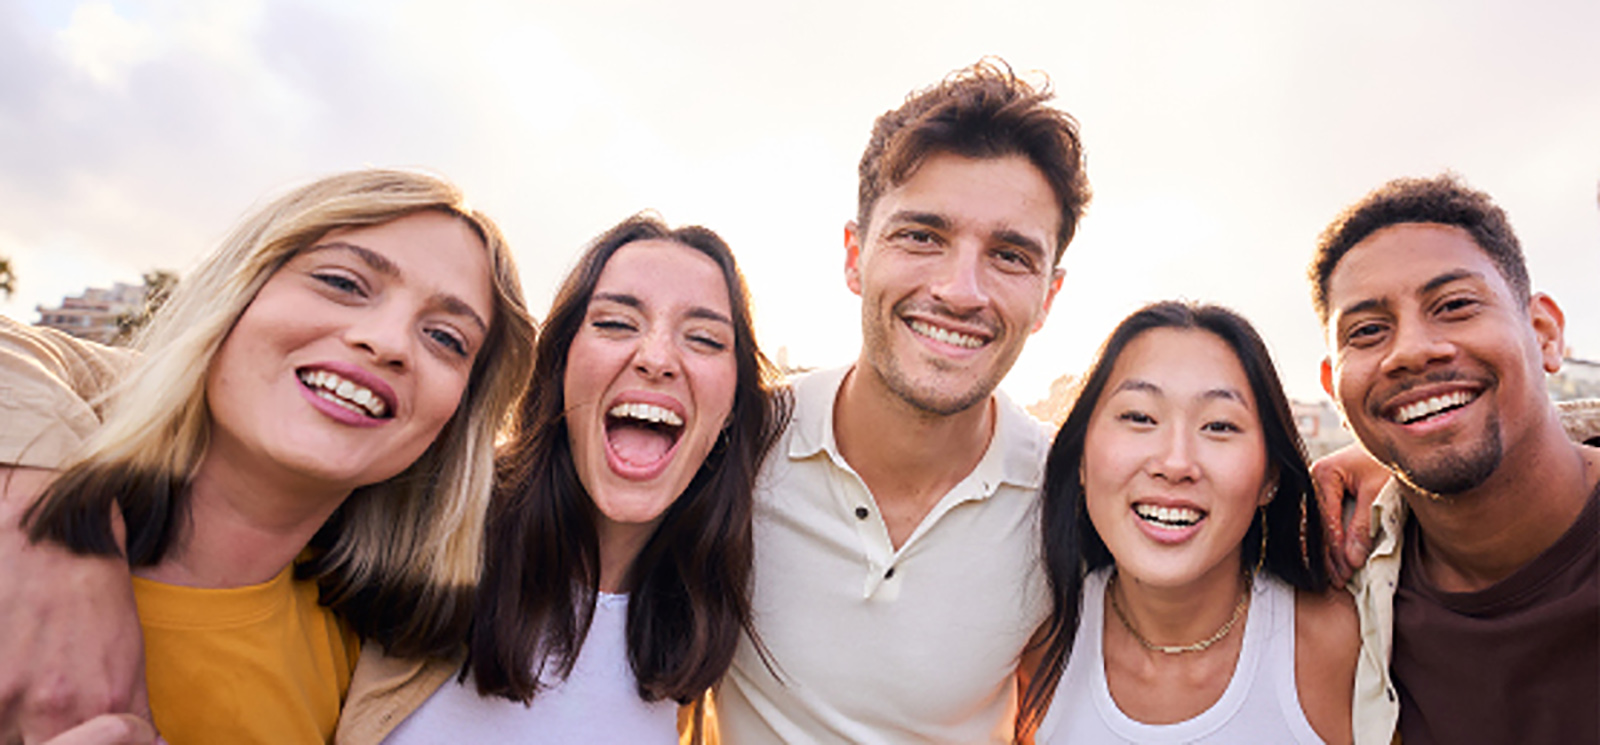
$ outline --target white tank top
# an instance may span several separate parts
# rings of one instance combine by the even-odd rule
[[[1312,729],[1299,704],[1294,675],[1295,647],[1294,590],[1275,578],[1262,574],[1255,582],[1241,649],[1232,678],[1219,700],[1203,713],[1182,722],[1162,725],[1145,724],[1129,718],[1118,708],[1107,687],[1103,654],[1105,585],[1110,572],[1108,568],[1095,571],[1086,578],[1077,633],[1069,660],[1036,740],[1043,745],[1121,743],[1191,743],[1199,745],[1284,744],[1319,745],[1323,742]]]
[[[670,700],[647,703],[640,698],[626,652],[627,595],[599,594],[592,623],[569,678],[552,687],[543,690],[527,706],[499,697],[480,697],[470,677],[464,685],[452,678],[394,730],[384,742],[411,745],[454,743],[677,743],[677,704]]]

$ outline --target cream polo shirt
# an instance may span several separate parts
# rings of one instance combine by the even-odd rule
[[[1390,675],[1389,664],[1393,649],[1393,603],[1401,572],[1404,527],[1408,512],[1396,480],[1391,479],[1381,491],[1372,508],[1372,550],[1364,567],[1354,575],[1346,588],[1354,595],[1360,620],[1361,642],[1353,698],[1353,732],[1356,745],[1386,745],[1398,739],[1399,696]],[[1600,435],[1600,401],[1584,400],[1557,404],[1568,437],[1581,442]]]
[[[747,639],[743,640],[715,701],[723,740],[732,743],[844,743],[1011,742],[1017,701],[1015,672],[1021,651],[1048,611],[1047,593],[1038,555],[1038,499],[1047,444],[1043,426],[997,392],[995,433],[979,465],[941,499],[897,552],[871,492],[840,454],[834,435],[833,405],[847,368],[814,373],[796,383],[794,419],[764,466],[755,496],[755,627],[771,656],[775,678]]]

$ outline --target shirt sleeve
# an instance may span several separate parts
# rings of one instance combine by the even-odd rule
[[[28,326],[0,315],[0,422],[0,464],[44,468],[58,468],[75,454],[101,422],[100,402],[133,360],[132,351],[95,344],[50,329]]]

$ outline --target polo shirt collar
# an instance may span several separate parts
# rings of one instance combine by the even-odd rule
[[[1002,483],[1030,490],[1040,489],[1048,440],[1043,425],[1010,400],[1002,391],[996,390],[992,395],[996,413],[995,432],[983,457],[969,477],[981,480],[985,498]],[[834,433],[834,404],[843,381],[853,366],[816,371],[796,382],[792,428],[795,435],[790,440],[788,455],[791,460],[806,459],[825,452],[839,467],[853,471],[839,452]]]

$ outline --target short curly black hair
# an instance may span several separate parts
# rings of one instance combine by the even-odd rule
[[[1531,296],[1530,281],[1520,244],[1504,212],[1486,193],[1470,188],[1456,174],[1446,173],[1432,178],[1400,178],[1388,182],[1342,212],[1321,234],[1308,273],[1312,288],[1314,306],[1321,322],[1326,325],[1329,316],[1328,287],[1331,274],[1347,252],[1378,230],[1401,223],[1427,223],[1458,227],[1466,231],[1495,264],[1520,302],[1526,304]]]

